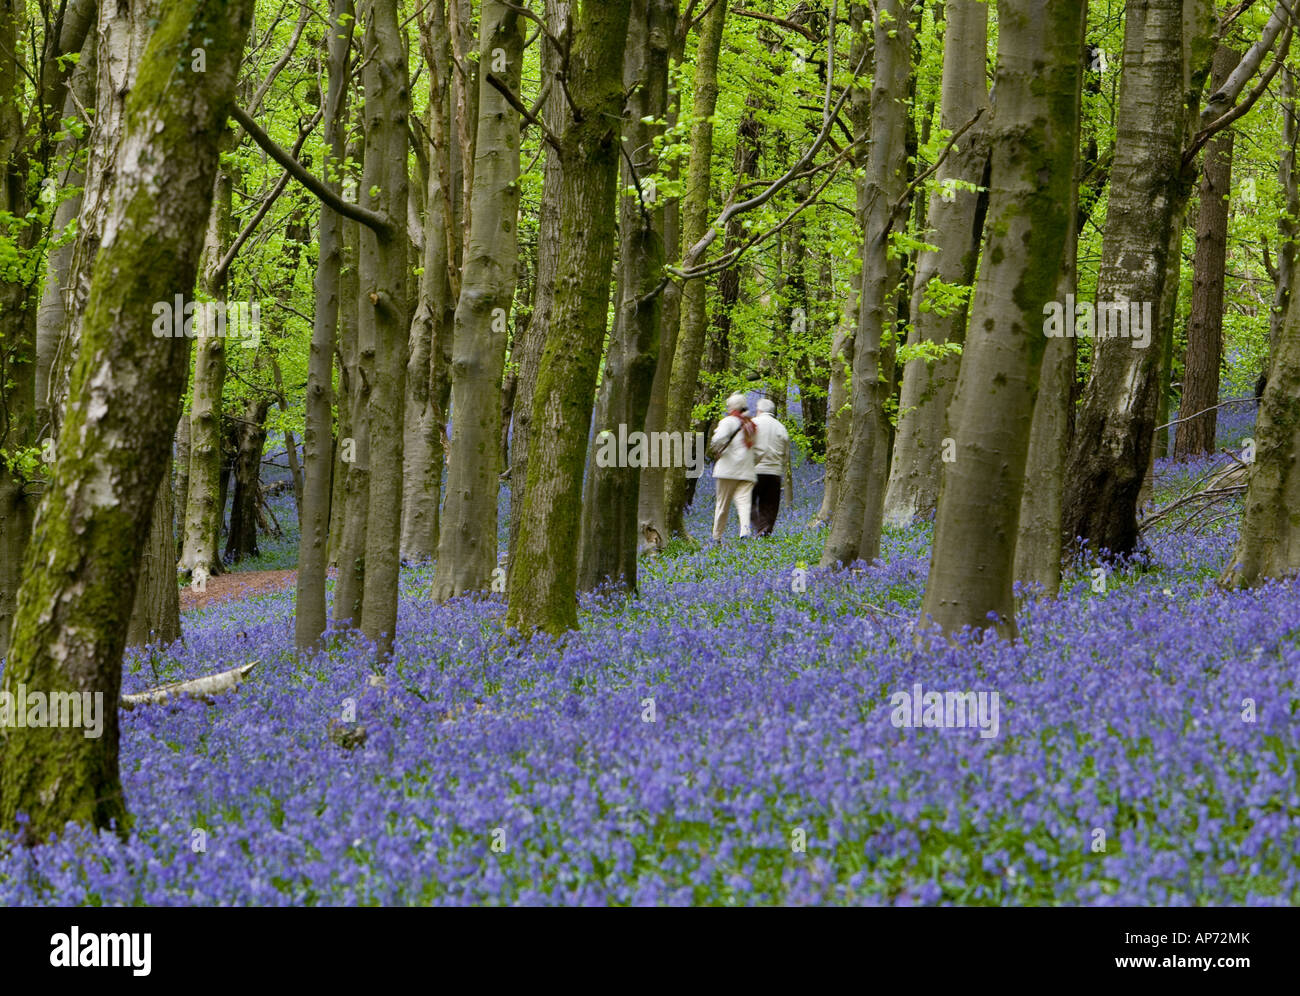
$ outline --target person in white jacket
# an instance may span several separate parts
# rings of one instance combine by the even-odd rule
[[[775,525],[779,511],[782,487],[790,445],[788,429],[773,415],[775,405],[769,398],[758,401],[758,413],[755,417],[756,433],[755,449],[762,453],[756,464],[756,481],[752,497],[752,528],[755,535],[762,536],[770,535]]]
[[[716,540],[721,539],[725,531],[731,504],[735,504],[739,520],[740,537],[749,536],[751,529],[751,498],[756,479],[756,465],[763,452],[756,443],[757,427],[747,413],[747,401],[743,394],[735,394],[726,399],[727,415],[722,419],[712,437],[710,451],[716,458],[713,472],[716,488],[715,511],[712,536]]]

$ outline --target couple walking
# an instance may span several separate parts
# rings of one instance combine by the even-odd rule
[[[736,506],[741,536],[770,534],[777,520],[784,471],[789,454],[789,436],[787,430],[773,415],[774,403],[766,398],[758,402],[758,415],[749,418],[747,400],[743,394],[735,394],[726,399],[727,414],[721,421],[712,438],[710,450],[717,457],[713,472],[716,488],[713,537],[716,541],[724,535],[732,503]]]

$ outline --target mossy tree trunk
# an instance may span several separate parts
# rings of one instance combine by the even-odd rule
[[[53,480],[38,511],[19,597],[13,644],[2,681],[12,695],[20,684],[43,692],[102,693],[104,721],[103,737],[87,738],[79,728],[41,726],[7,727],[0,739],[0,826],[37,844],[60,832],[68,822],[124,828],[127,817],[118,772],[118,707],[122,653],[140,568],[139,554],[149,534],[156,492],[166,472],[190,350],[188,339],[157,339],[150,332],[153,304],[188,292],[193,286],[237,69],[253,11],[248,0],[179,0],[163,11],[126,104],[126,125],[109,213],[96,259]],[[206,73],[189,75],[189,53],[200,46],[206,51]]]
[[[1038,390],[1033,411],[1016,538],[1014,579],[1054,597],[1059,591],[1062,561],[1061,523],[1065,465],[1071,440],[1073,389],[1077,359],[1077,340],[1066,336],[1047,339],[1040,370]],[[1069,227],[1066,234],[1061,270],[1057,281],[1056,300],[1061,301],[1077,290],[1077,256],[1079,223],[1079,183],[1082,163],[1076,154],[1071,170]],[[1078,115],[1082,122],[1083,73],[1079,76]]]
[[[562,170],[558,152],[548,143],[545,152],[544,175],[538,223],[538,251],[534,307],[526,331],[512,349],[511,360],[516,369],[516,402],[513,408],[513,429],[510,450],[510,490],[509,561],[513,562],[522,515],[531,431],[532,400],[543,350],[549,334],[555,291],[555,277],[560,247],[560,222],[559,203],[562,180]],[[569,112],[562,88],[553,84],[544,104],[542,118],[553,131],[560,132],[567,126]],[[563,32],[572,6],[567,0],[546,0],[546,20],[550,31],[557,36]],[[548,43],[541,53],[543,72],[552,80],[562,65],[562,53]]]
[[[509,578],[507,625],[524,632],[560,632],[577,627],[576,585],[582,485],[591,423],[591,406],[607,323],[610,280],[614,257],[615,213],[623,100],[622,71],[631,0],[579,4],[575,13],[568,89],[574,105],[573,118],[559,138],[563,182],[561,190],[561,245],[550,334],[543,354],[534,396],[527,485],[516,555]]]
[[[618,432],[621,423],[629,434],[643,429],[660,346],[662,297],[655,292],[665,262],[663,200],[646,178],[658,171],[654,140],[661,134],[668,104],[669,47],[676,28],[676,4],[671,0],[633,0],[625,59],[624,88],[630,94],[624,145],[629,157],[620,166],[620,244],[617,323],[610,344],[596,412],[596,430]],[[599,467],[594,459],[590,460],[584,497],[579,586],[586,591],[608,578],[617,580],[626,590],[636,591],[637,576],[639,469],[631,467]]]
[[[522,34],[518,12],[495,0],[484,0],[480,27],[479,96],[470,215],[471,229],[454,323],[451,393],[452,429],[446,493],[442,513],[433,597],[440,602],[460,594],[488,589],[497,565],[497,511],[501,472],[501,389],[518,254],[519,167],[520,139],[519,115],[487,77],[491,73],[513,92],[519,89],[522,58]]]
[[[46,395],[37,393],[37,382],[46,378],[48,350],[38,332],[37,308],[40,267],[24,267],[47,233],[40,224],[16,224],[12,231],[13,247],[19,253],[19,266],[6,266],[0,281],[0,657],[6,654],[21,578],[20,569],[31,531],[39,484],[16,465],[18,452],[38,445],[46,417]],[[73,63],[71,58],[85,45],[95,9],[93,0],[72,0],[45,23],[44,53],[25,52],[29,40],[38,37],[21,0],[0,1],[0,216],[25,220],[37,194],[34,178],[51,157]],[[40,71],[34,101],[30,101],[25,81],[28,74]]]
[[[1070,194],[1079,135],[1079,93],[1086,4],[1081,0],[1002,0],[998,3],[999,35],[996,79],[997,104],[989,126],[992,152],[988,237],[975,290],[967,341],[948,421],[957,459],[945,467],[936,520],[934,546],[921,615],[951,633],[968,626],[983,630],[995,622],[1003,632],[1014,633],[1013,580],[1017,533],[1031,425],[1044,349],[1043,308],[1057,293],[1072,211]]]

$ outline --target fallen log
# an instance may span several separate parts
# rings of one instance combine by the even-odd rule
[[[238,687],[259,662],[253,661],[239,667],[204,677],[164,685],[143,692],[120,696],[120,708],[126,710],[142,705],[162,704],[175,697],[185,696],[206,699],[213,695],[232,690]]]

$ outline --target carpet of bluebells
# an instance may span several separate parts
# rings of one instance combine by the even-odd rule
[[[1300,615],[1296,582],[1227,594],[1214,584],[1237,536],[1235,514],[1201,533],[1155,532],[1146,562],[1111,574],[1100,592],[1086,564],[1068,572],[1059,600],[1023,594],[1020,643],[917,641],[915,621],[928,566],[929,526],[886,534],[879,565],[840,572],[816,569],[824,532],[805,528],[820,502],[819,466],[798,468],[796,501],[772,538],[735,538],[716,545],[679,542],[643,564],[641,596],[629,603],[607,591],[583,597],[580,633],[523,642],[502,633],[503,595],[464,598],[438,608],[429,600],[430,565],[403,571],[397,659],[378,677],[374,654],[356,637],[333,634],[328,649],[307,660],[293,654],[292,590],[187,613],[184,645],[130,652],[124,692],[259,660],[255,674],[234,694],[123,713],[122,776],[133,823],[126,838],[71,829],[60,842],[29,851],[0,843],[0,904],[120,904],[1292,904],[1300,901]],[[983,739],[977,729],[898,729],[891,724],[890,694],[920,683],[927,689],[999,692],[1000,735]],[[1177,492],[1210,467],[1159,463],[1157,496]],[[1236,445],[1251,430],[1251,410],[1224,414],[1220,443]],[[693,536],[705,537],[713,487],[706,475],[689,522]],[[277,517],[292,519],[292,500],[281,497]]]

